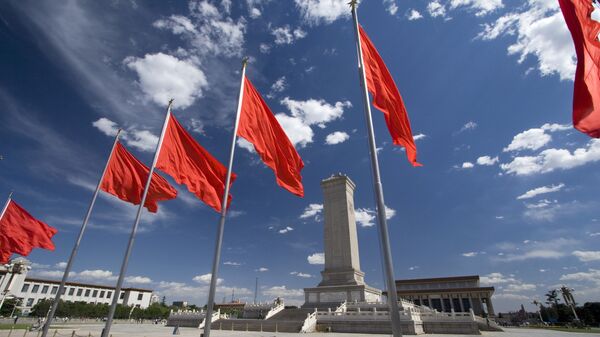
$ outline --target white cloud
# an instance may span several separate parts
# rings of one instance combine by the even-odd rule
[[[325,24],[329,24],[340,18],[345,18],[350,17],[351,13],[350,9],[346,1],[336,0],[295,0],[296,7],[300,10],[301,15],[304,21],[312,25]]]
[[[313,138],[314,134],[310,126],[305,123],[301,118],[290,116],[280,113],[275,116],[278,121],[283,129],[290,140],[295,146],[300,144],[300,147],[304,147],[308,144],[313,142]]]
[[[503,149],[504,152],[526,150],[536,150],[544,146],[550,142],[552,138],[549,134],[545,133],[545,130],[538,128],[533,128],[517,134],[512,141],[507,147]]]
[[[227,265],[234,266],[238,267],[236,266],[241,266],[241,263],[237,262],[229,261],[227,261],[222,264]]]
[[[262,15],[261,11],[257,8],[251,8],[249,11],[249,16],[254,19],[255,19],[261,16]]]
[[[477,122],[469,121],[461,127],[461,129],[457,132],[459,133],[470,130],[473,130],[477,128],[478,126]]]
[[[537,196],[543,194],[555,192],[560,191],[565,185],[561,183],[562,184],[547,186],[539,187],[528,191],[525,193],[517,197],[517,199],[521,200],[522,199],[529,199]]]
[[[236,142],[239,147],[244,149],[252,153],[255,153],[254,145],[243,138],[239,137],[238,137]]]
[[[261,267],[257,269],[254,271],[261,272],[265,272],[269,271],[269,269],[265,267]]]
[[[500,261],[506,262],[521,261],[533,259],[558,259],[567,256],[571,248],[579,243],[579,241],[571,239],[562,238],[559,238],[547,241],[537,241],[528,243],[526,247],[521,247],[518,251],[514,245],[507,245],[508,248],[512,248],[513,251],[505,254],[501,257],[496,259]]]
[[[478,165],[486,166],[490,166],[494,165],[499,162],[499,160],[498,156],[492,158],[492,157],[485,155],[487,156],[482,156],[478,158],[476,162],[477,162]]]
[[[504,290],[504,291],[509,292],[518,292],[535,291],[537,287],[536,286],[535,284],[519,283],[515,284],[509,284]]]
[[[483,276],[480,277],[480,283],[485,286],[497,284],[499,284],[517,282],[517,280],[512,277],[503,275],[502,273],[496,273],[498,272],[494,273],[491,273],[487,275]]]
[[[450,0],[450,8],[453,9],[460,7],[466,7],[474,11],[476,16],[482,16],[504,7],[502,0]]]
[[[313,275],[305,273],[293,271],[294,272],[290,272],[290,275],[292,275],[303,278],[309,278],[313,277]]]
[[[83,280],[89,280],[94,281],[92,280],[112,281],[117,280],[117,276],[112,273],[111,271],[103,270],[84,270],[84,271],[77,273],[72,273],[72,277]]]
[[[508,13],[500,17],[493,23],[484,25],[484,30],[477,36],[484,40],[492,40],[504,36],[515,36],[517,41],[508,47],[508,55],[519,55],[518,63],[523,63],[531,55],[538,60],[538,69],[543,76],[558,74],[562,81],[573,78],[576,62],[574,48],[571,37],[559,8],[558,2],[545,0],[527,0],[525,5],[520,10]]]
[[[278,27],[271,30],[271,34],[275,37],[274,43],[279,45],[282,44],[291,44],[297,40],[306,37],[307,33],[299,27],[295,29],[291,29],[287,24],[286,26]]]
[[[282,76],[275,81],[271,87],[271,92],[281,92],[287,88],[286,77],[284,76]]]
[[[600,287],[600,270],[596,269],[590,269],[586,272],[580,272],[562,275],[560,278],[561,281],[578,281],[591,282],[596,284]]]
[[[128,57],[123,62],[138,74],[140,87],[147,97],[160,106],[166,106],[170,98],[174,98],[176,105],[184,108],[189,106],[198,98],[202,96],[202,91],[208,84],[204,72],[195,66],[192,62],[181,60],[176,57],[160,53],[155,54],[146,54],[144,58]]]
[[[147,130],[138,130],[130,126],[126,131],[122,131],[120,139],[124,141],[126,145],[133,147],[146,152],[151,152],[155,150],[159,138]],[[118,125],[114,122],[104,117],[103,117],[92,123],[92,125],[108,136],[115,137],[118,130]]]
[[[444,6],[438,0],[434,0],[427,5],[427,10],[430,16],[435,17],[445,17],[446,15],[446,10]]]
[[[349,139],[349,135],[345,132],[336,131],[328,135],[327,135],[325,143],[329,145],[332,145],[342,143]]]
[[[285,285],[281,285],[283,286],[274,286],[267,289],[263,290],[263,294],[264,296],[268,296],[273,298],[277,297],[286,298],[293,298],[304,297],[304,291],[301,289],[287,289]]]
[[[416,135],[412,138],[416,141],[423,139],[424,139],[428,136],[424,135],[426,134],[420,133]]]
[[[316,219],[314,220],[319,220],[319,216],[322,212],[323,208],[323,204],[308,204],[310,205],[306,207],[304,211],[300,216],[301,219],[310,218],[314,217]]]
[[[141,276],[130,276],[125,278],[125,281],[129,283],[136,284],[148,284],[152,283],[152,280],[150,278]]]
[[[383,3],[386,8],[386,10],[390,15],[394,15],[397,13],[398,9],[398,7],[395,0],[383,0]]]
[[[67,264],[67,262],[60,262],[56,264],[55,267],[61,269],[62,269],[66,268]]]
[[[259,51],[264,54],[266,54],[270,52],[271,48],[271,46],[267,44],[263,43],[262,42],[259,46]]]
[[[478,252],[468,252],[466,253],[462,253],[461,255],[465,257],[474,257],[478,255]]]
[[[528,175],[536,173],[547,173],[556,170],[565,170],[570,169],[600,160],[600,140],[596,139],[592,139],[588,143],[586,148],[578,148],[572,152],[566,149],[556,149],[552,148],[543,151],[536,156],[526,156],[516,157],[509,163],[505,164],[501,164],[501,169],[510,174],[521,175]]]
[[[474,167],[474,164],[470,162],[463,162],[461,167],[464,169],[470,169]]]
[[[223,55],[229,57],[238,56],[242,55],[246,25],[246,21],[242,18],[235,22],[230,18],[225,16],[213,5],[205,1],[198,1],[189,3],[190,14],[190,18],[178,15],[171,15],[169,18],[156,21],[153,25],[157,28],[170,30],[173,34],[180,35],[189,41],[195,50],[200,55],[211,55],[218,56]]]
[[[278,232],[281,234],[285,234],[289,232],[295,230],[292,227],[288,226],[284,228],[279,230]]]
[[[572,252],[572,255],[576,256],[579,260],[583,262],[600,261],[600,251],[581,251],[577,250]]]
[[[339,101],[332,105],[321,99],[320,100],[314,99],[310,99],[303,101],[292,100],[288,96],[281,101],[282,105],[286,106],[294,117],[301,118],[304,123],[308,125],[312,125],[315,124],[324,129],[326,123],[330,122],[343,116],[344,109],[353,107],[350,101],[341,102]]]
[[[376,217],[374,211],[369,209],[364,209],[360,208],[355,210],[355,218],[357,223],[359,223],[361,227],[371,227],[375,225],[374,221]]]
[[[193,276],[193,281],[203,284],[209,284],[211,283],[212,275],[211,273],[206,273],[208,274],[198,275],[194,277]],[[220,278],[218,278],[217,281],[217,285],[221,284],[224,280]]]
[[[407,15],[408,20],[411,21],[418,20],[423,18],[423,15],[418,11],[414,9],[411,9]]]
[[[315,253],[313,254],[308,256],[307,259],[308,263],[314,265],[323,265],[325,262],[325,258],[324,253]]]

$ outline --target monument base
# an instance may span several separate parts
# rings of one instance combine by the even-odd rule
[[[316,308],[320,304],[335,303],[341,303],[345,301],[350,302],[378,302],[381,298],[381,290],[365,285],[337,285],[333,286],[320,286],[312,288],[304,288],[305,300],[303,307],[311,307],[313,304]]]

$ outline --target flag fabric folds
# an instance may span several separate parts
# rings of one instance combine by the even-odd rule
[[[138,205],[140,204],[149,172],[149,168],[132,155],[120,142],[117,142],[115,149],[111,156],[106,172],[100,187],[104,191],[117,197],[122,200]],[[153,176],[144,206],[151,212],[156,213],[158,209],[157,203],[161,201],[173,199],[177,197],[177,191],[168,183],[166,179],[154,172]]]
[[[264,163],[274,171],[278,185],[298,196],[303,197],[304,193],[302,182],[301,171],[304,166],[304,163],[270,109],[248,78],[244,78],[244,90],[238,133],[238,135],[253,144],[256,151],[260,156]]]
[[[575,77],[573,104],[573,124],[576,129],[594,138],[600,138],[600,42],[598,36],[600,32],[600,22],[593,20],[591,15],[594,10],[593,0],[558,0],[564,17],[573,39],[578,60]]]
[[[360,38],[368,89],[373,96],[373,105],[378,109],[384,113],[386,123],[395,145],[403,146],[406,150],[408,159],[413,166],[422,166],[417,161],[417,150],[414,141],[408,116],[404,103],[397,87],[382,58],[362,27],[359,25]]]
[[[55,246],[51,239],[57,233],[56,229],[35,218],[13,200],[9,200],[6,210],[0,221],[0,263],[4,264],[8,262],[12,253],[16,253],[26,257],[31,252],[33,248],[41,248],[53,251]]]
[[[195,141],[190,134],[186,131],[172,114],[170,114],[168,124],[163,141],[156,167],[171,176],[177,183],[186,185],[189,191],[194,194],[201,200],[218,212],[222,211],[222,198],[224,191],[227,172],[227,168],[223,165],[206,150]],[[230,184],[231,185],[237,176],[232,173]],[[228,197],[228,208],[231,201],[231,194]]]

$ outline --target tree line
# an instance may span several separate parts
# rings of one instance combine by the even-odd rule
[[[107,317],[110,305],[108,304],[98,304],[82,302],[66,302],[61,300],[56,311],[56,317],[81,318],[94,318],[101,319]],[[114,316],[115,319],[134,319],[138,320],[143,319],[165,319],[169,316],[171,308],[163,303],[155,303],[144,309],[118,304]],[[39,317],[46,317],[53,300],[48,299],[41,301],[34,306],[30,312],[30,316]]]

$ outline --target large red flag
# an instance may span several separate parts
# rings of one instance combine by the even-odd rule
[[[118,142],[110,159],[107,170],[101,185],[102,190],[115,196],[122,200],[138,205],[140,204],[142,196],[149,173],[149,168],[132,155],[122,144]],[[151,212],[156,213],[158,208],[157,202],[167,200],[174,199],[177,195],[177,191],[161,176],[154,172],[153,176],[144,206]]]
[[[363,58],[367,80],[367,86],[369,91],[373,96],[373,105],[384,113],[386,123],[394,144],[402,146],[406,149],[408,159],[413,166],[422,166],[417,161],[417,150],[415,145],[407,112],[404,103],[397,87],[382,58],[362,27],[359,25],[360,36]]]
[[[192,137],[181,125],[173,115],[170,115],[166,132],[164,137],[157,164],[157,168],[170,175],[177,183],[186,185],[189,191],[196,195],[198,198],[217,211],[221,213],[222,207],[222,197],[224,192],[227,168],[223,165],[207,151],[195,141]],[[236,175],[232,173],[230,184],[235,180]],[[231,194],[228,197],[228,207],[231,201]]]
[[[592,137],[600,138],[600,42],[598,38],[600,31],[600,23],[592,19],[591,15],[594,10],[592,0],[558,0],[564,17],[573,39],[578,59],[575,78],[573,104],[573,122],[576,129]]]
[[[270,109],[249,80],[250,79],[244,78],[244,90],[240,120],[239,124],[238,135],[253,144],[255,149],[262,159],[264,163],[272,169],[275,173],[278,184],[292,193],[300,197],[304,196],[301,173],[304,163]]]
[[[31,252],[33,248],[41,248],[54,251],[55,247],[51,239],[57,233],[56,229],[33,217],[24,209],[11,199],[0,222],[0,263],[4,264],[8,262],[9,258],[12,253],[17,253],[23,256],[27,256]]]

